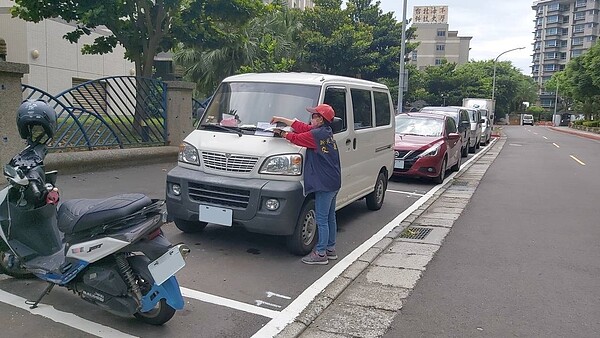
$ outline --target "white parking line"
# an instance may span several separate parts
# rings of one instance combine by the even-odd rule
[[[259,315],[270,318],[275,318],[280,312],[263,308],[245,303],[209,294],[203,292],[190,289],[184,287],[180,287],[183,296],[190,298],[213,304],[231,308]]]
[[[387,189],[386,191],[388,192],[402,194],[414,196],[424,196],[424,194],[416,193],[412,192],[400,191]]]
[[[370,248],[377,243],[402,222],[407,217],[414,211],[420,207],[434,195],[446,182],[444,182],[435,186],[408,208],[398,215],[391,221],[375,234],[342,259],[298,296],[293,302],[280,312],[278,316],[274,318],[251,337],[256,338],[274,337],[298,316],[310,303],[313,299],[340,275],[355,261]],[[482,155],[481,151],[467,161],[464,165],[476,160]],[[448,176],[447,179],[453,179],[457,173],[455,172]],[[493,145],[498,139],[494,139],[488,146]]]
[[[572,155],[570,155],[570,157],[581,165],[583,166],[587,165],[585,163],[574,156]]]
[[[106,326],[84,319],[73,314],[57,310],[52,306],[40,303],[37,308],[31,310],[29,305],[25,304],[27,300],[21,297],[12,294],[2,290],[0,290],[0,302],[5,303],[29,312],[32,314],[41,316],[49,319],[55,322],[63,324],[87,333],[101,337],[136,337]]]
[[[554,146],[558,148],[560,148],[560,146],[558,144],[554,143],[553,144]]]
[[[548,138],[545,136],[542,137],[547,140]]]

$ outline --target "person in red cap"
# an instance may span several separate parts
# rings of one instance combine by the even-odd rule
[[[305,108],[312,114],[310,124],[282,117],[274,116],[270,123],[282,122],[293,128],[294,132],[287,132],[277,128],[274,132],[294,144],[307,148],[304,166],[304,192],[305,196],[311,193],[315,194],[315,208],[318,231],[318,239],[315,249],[308,255],[302,258],[302,262],[308,264],[328,264],[329,259],[334,260],[338,258],[335,248],[337,226],[335,214],[336,197],[341,185],[341,168],[338,148],[333,136],[331,124],[335,116],[333,108],[325,103],[314,107]]]

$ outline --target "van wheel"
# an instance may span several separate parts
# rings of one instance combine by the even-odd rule
[[[185,233],[195,233],[203,231],[207,225],[207,223],[206,222],[194,221],[190,221],[178,218],[175,218],[174,221],[175,224],[178,229]]]
[[[445,174],[447,169],[447,158],[444,158],[444,159],[441,166],[440,172],[438,176],[434,178],[434,182],[438,184],[444,183],[443,182],[445,178]]]
[[[387,188],[387,176],[383,172],[379,172],[375,186],[374,191],[366,196],[366,200],[367,208],[374,211],[378,210],[382,207],[385,195],[385,192]]]
[[[317,227],[315,205],[314,199],[309,199],[304,205],[301,211],[293,234],[287,237],[287,247],[290,252],[297,255],[306,255],[312,250],[316,243],[317,239]]]
[[[468,147],[470,143],[470,140],[467,140],[467,142],[464,148],[461,149],[461,157],[467,157],[468,155]]]
[[[452,172],[458,172],[460,169],[460,167],[462,160],[461,156],[458,156],[458,158],[457,163],[450,168]]]

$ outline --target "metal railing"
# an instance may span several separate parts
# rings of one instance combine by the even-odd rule
[[[86,148],[90,150],[96,149],[133,147],[157,145],[165,145],[167,141],[167,132],[166,85],[158,80],[128,76],[104,77],[103,78],[82,83],[55,96],[34,87],[27,85],[22,86],[24,99],[41,99],[47,101],[55,110],[57,114],[57,131],[49,147],[52,150],[61,150]]]

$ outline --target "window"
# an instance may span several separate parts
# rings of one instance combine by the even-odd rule
[[[588,36],[584,39],[586,39],[586,41],[588,41],[592,42],[596,40],[596,37],[594,36]]]
[[[346,107],[346,87],[328,87],[325,92],[324,103],[329,104],[333,108],[335,112],[337,117],[342,119],[342,131],[347,130]]]
[[[562,35],[568,35],[569,33],[569,32],[568,28],[562,28],[561,36]]]
[[[577,57],[583,54],[583,50],[573,50],[571,53],[571,57]]]
[[[548,40],[547,42],[546,40],[545,47],[554,47],[558,46],[558,40]]]
[[[371,92],[367,90],[355,89],[351,89],[352,102],[353,106],[354,126],[355,129],[362,129],[372,127],[372,109]]]
[[[558,57],[558,53],[554,52],[548,52],[550,53],[545,53],[545,59],[557,59]]]
[[[412,61],[417,61],[418,54],[416,50],[415,50],[413,51],[412,52],[411,57]]]
[[[458,133],[455,121],[451,118],[447,118],[446,121],[445,130],[446,128],[446,135],[448,135],[451,133]]]
[[[551,15],[553,16],[548,16],[547,18],[547,22],[548,24],[555,23],[559,22],[559,16],[557,15]]]
[[[446,30],[444,29],[438,29],[437,32],[437,36],[440,37],[445,37],[446,35]]]
[[[562,60],[566,60],[566,57],[567,53],[565,52],[561,52],[560,55],[560,59]]]
[[[439,44],[437,45],[436,46],[436,51],[444,51],[445,49],[445,45],[443,44]]]
[[[391,120],[391,110],[389,98],[388,94],[383,92],[378,92],[374,91],[373,93],[375,106],[375,112],[376,126],[382,126],[389,125]]]
[[[441,65],[443,60],[444,59],[438,59],[440,58],[436,59],[435,60],[434,64],[437,65]]]
[[[545,66],[544,64],[543,70],[546,71],[554,71],[556,70],[556,66],[553,64],[546,64]]]
[[[585,19],[586,13],[587,12],[584,11],[580,12],[576,12],[574,15],[574,20],[580,20]]]
[[[587,0],[576,0],[575,5],[576,8],[581,7],[585,7],[587,2]]]
[[[542,25],[543,23],[543,18],[538,18],[537,21],[537,25]]]
[[[583,43],[583,37],[576,37],[572,39],[572,45],[582,45]]]
[[[554,27],[555,28],[550,28],[546,29],[546,35],[557,35],[558,33],[558,28]]]
[[[549,4],[547,7],[549,12],[550,11],[555,11],[560,9],[560,4],[558,3],[552,3],[554,4]]]
[[[560,47],[567,47],[567,40],[561,40],[560,43]]]
[[[575,25],[573,28],[573,33],[579,33],[584,32],[585,25],[583,24],[578,24],[580,25]]]

